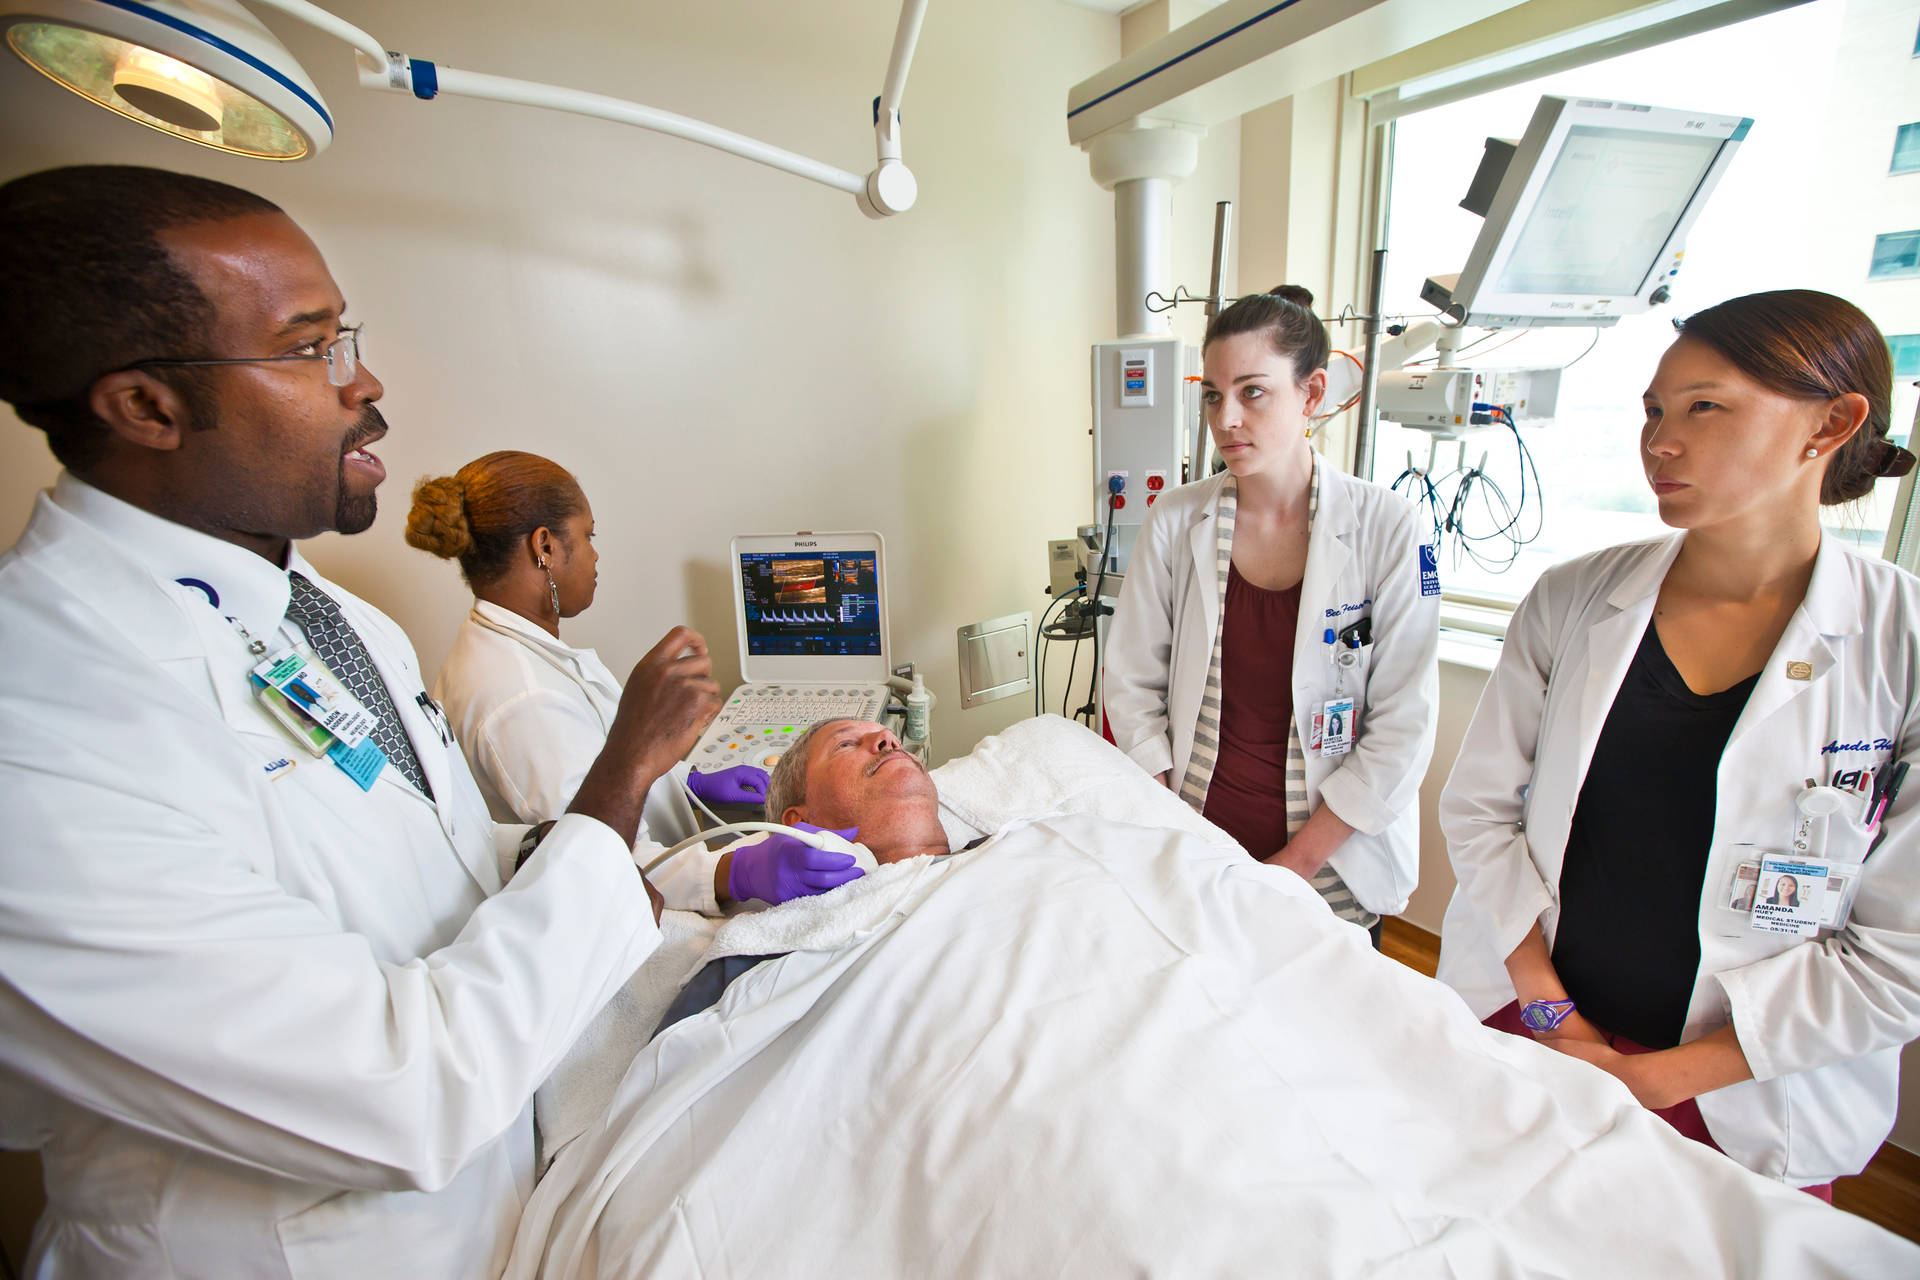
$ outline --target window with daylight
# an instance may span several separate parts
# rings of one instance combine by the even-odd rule
[[[1920,171],[1920,122],[1904,123],[1897,129],[1890,171],[1893,175]]]
[[[1444,538],[1440,564],[1446,592],[1492,605],[1519,600],[1546,567],[1604,546],[1665,533],[1641,465],[1642,392],[1674,334],[1674,321],[1731,297],[1777,288],[1815,288],[1849,299],[1887,332],[1902,373],[1894,385],[1893,439],[1905,443],[1914,422],[1920,287],[1880,282],[1920,274],[1920,232],[1884,233],[1912,222],[1912,180],[1888,177],[1886,139],[1913,118],[1912,96],[1903,91],[1905,16],[1890,43],[1886,14],[1843,0],[1814,0],[1756,18],[1404,116],[1395,123],[1387,214],[1387,271],[1383,308],[1389,320],[1410,323],[1437,318],[1419,296],[1424,279],[1461,270],[1483,220],[1459,207],[1487,137],[1519,138],[1542,94],[1595,98],[1752,117],[1752,128],[1689,234],[1671,302],[1606,328],[1468,330],[1457,363],[1478,367],[1564,367],[1555,419],[1519,430],[1538,468],[1527,473],[1519,533],[1539,532],[1507,566],[1508,545]],[[1523,479],[1514,434],[1501,426],[1437,447],[1424,432],[1382,422],[1376,438],[1372,479],[1389,484],[1411,465],[1435,475],[1481,462],[1511,503],[1519,501]],[[1830,532],[1880,555],[1899,483],[1889,479],[1863,501],[1825,511]],[[1848,192],[1846,200],[1821,199],[1809,183],[1807,156],[1821,156],[1821,187]],[[1487,532],[1503,520],[1497,507],[1467,510],[1468,532]],[[1860,270],[1869,255],[1877,266],[1870,280]]]

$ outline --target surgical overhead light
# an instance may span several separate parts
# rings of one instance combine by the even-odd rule
[[[117,96],[132,107],[184,132],[211,133],[222,129],[224,110],[216,88],[216,82],[183,63],[150,50],[134,50],[116,65],[112,85]]]
[[[9,49],[46,77],[112,112],[187,141],[244,156],[276,160],[299,159],[324,149],[332,137],[332,120],[314,85],[278,40],[238,4],[175,0],[154,4],[83,0],[37,0],[29,6],[0,2],[0,20]]]
[[[333,138],[333,121],[313,82],[282,44],[236,0],[0,0],[0,24],[8,48],[49,79],[114,113],[192,143],[259,159],[298,160],[324,150]],[[873,107],[877,162],[865,177],[708,124],[629,101],[567,88],[454,69],[388,50],[368,33],[303,0],[254,0],[353,46],[361,86],[432,99],[442,93],[532,106],[607,119],[693,141],[851,194],[868,217],[902,213],[916,202],[917,183],[901,157],[899,105],[927,0],[903,0],[886,78]]]

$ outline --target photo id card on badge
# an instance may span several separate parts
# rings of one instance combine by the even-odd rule
[[[332,733],[307,717],[275,687],[255,677],[251,681],[255,696],[276,722],[301,746],[314,757],[325,756],[339,741]]]
[[[1320,735],[1320,751],[1323,756],[1336,756],[1344,754],[1352,748],[1354,736],[1354,699],[1350,696],[1342,696],[1326,701],[1322,715],[1323,723]]]
[[[1745,915],[1751,913],[1755,900],[1761,863],[1756,859],[1748,859],[1738,863],[1729,882],[1727,908]]]
[[[273,653],[252,669],[252,679],[275,689],[300,712],[350,748],[359,746],[374,728],[375,719],[316,656],[298,645]]]
[[[1752,912],[1759,881],[1761,861],[1770,851],[1749,843],[1739,842],[1715,846],[1710,854],[1708,876],[1720,886],[1703,913],[1702,924],[1716,936],[1726,938],[1750,938],[1752,934]]]
[[[1828,882],[1835,866],[1831,862],[1791,855],[1766,855],[1761,860],[1750,925],[1753,930],[1809,937],[1815,937],[1829,915]]]

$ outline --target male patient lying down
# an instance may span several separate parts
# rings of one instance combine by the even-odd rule
[[[1050,717],[1018,726],[930,778],[874,726],[836,721],[807,741],[778,816],[858,831],[881,865],[839,890],[727,922],[715,935],[705,963],[752,958],[706,1007],[685,1011],[638,1053],[598,1121],[562,1151],[526,1209],[509,1276],[1619,1276],[1884,1276],[1920,1274],[1920,1249],[1680,1137],[1598,1069],[1480,1026],[1451,991],[1379,955],[1291,872],[1258,864],[1094,735]]]
[[[806,730],[782,757],[769,781],[765,805],[768,819],[788,824],[803,823],[859,839],[879,865],[950,853],[953,846],[939,817],[936,785],[914,757],[905,752],[897,738],[878,723],[849,720],[823,721]],[[728,984],[772,955],[728,955],[711,960],[686,984],[660,1023],[661,1030],[718,1002]]]

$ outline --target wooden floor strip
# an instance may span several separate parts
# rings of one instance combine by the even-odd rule
[[[1920,1241],[1920,1157],[1888,1142],[1859,1176],[1838,1179],[1834,1188],[1834,1204],[1915,1241]],[[1383,919],[1381,951],[1386,955],[1430,977],[1437,968],[1439,938],[1425,930],[1396,916]]]

